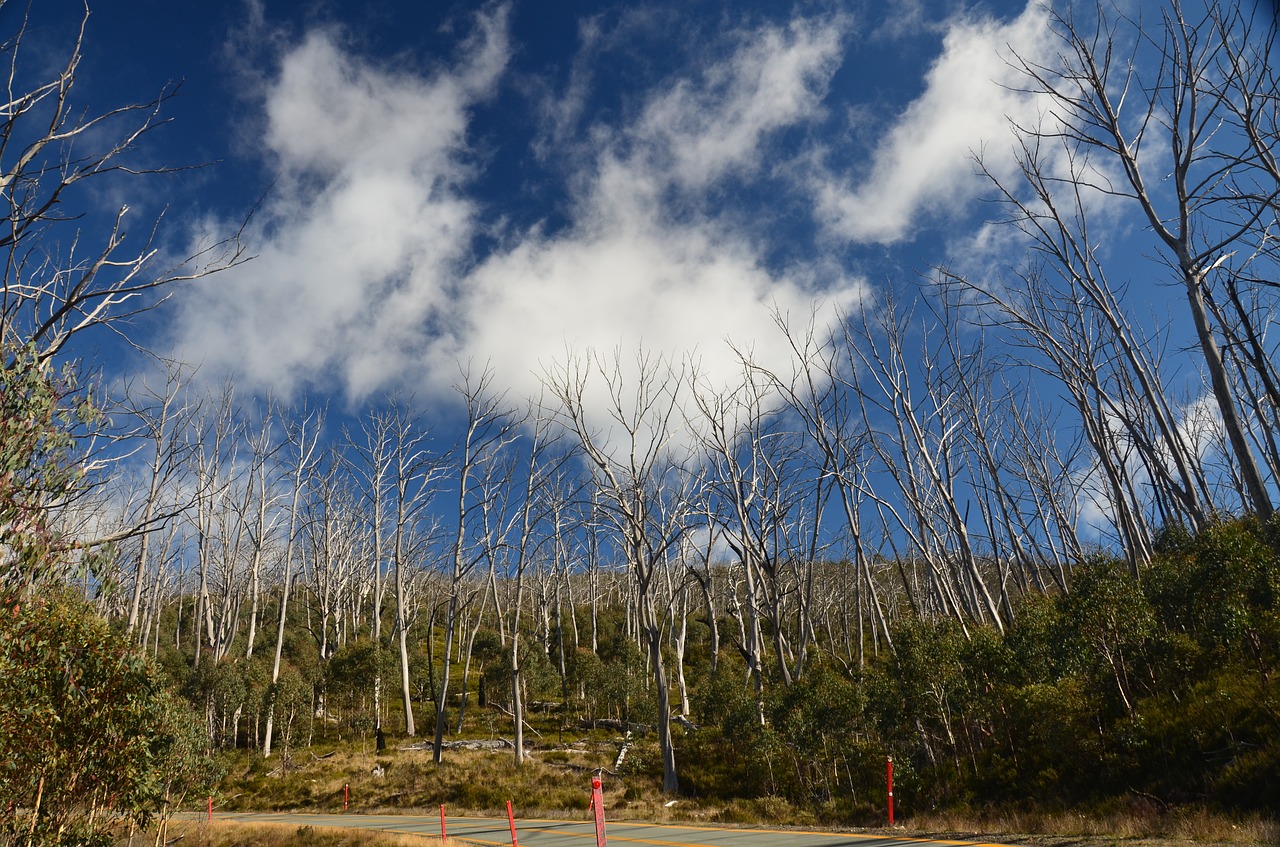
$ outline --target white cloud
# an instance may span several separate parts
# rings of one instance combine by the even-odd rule
[[[672,180],[685,188],[702,188],[731,170],[758,168],[761,140],[771,132],[819,116],[826,86],[841,60],[839,21],[824,20],[797,20],[786,28],[766,27],[752,33],[728,61],[710,65],[698,81],[683,79],[650,101],[634,133],[645,155],[647,170],[667,172]]]
[[[1006,23],[986,18],[959,17],[947,29],[942,52],[925,77],[925,91],[899,116],[876,149],[865,177],[857,181],[819,173],[813,183],[820,222],[836,237],[863,243],[894,243],[908,238],[921,213],[941,214],[962,209],[986,188],[975,170],[974,156],[980,153],[997,175],[1008,175],[1014,166],[1009,119],[1031,127],[1037,123],[1039,103],[1036,98],[1014,90],[1022,80],[1020,72],[1009,64],[1013,53],[1034,61],[1054,38],[1045,5],[1031,2],[1019,17]]]
[[[917,34],[931,25],[923,0],[901,0],[894,4],[893,12],[887,16],[874,33],[872,37],[888,40],[893,40]]]
[[[497,370],[522,391],[535,390],[539,371],[571,352],[647,349],[675,362],[695,352],[709,378],[725,381],[738,373],[738,360],[726,341],[752,342],[757,357],[776,367],[782,360],[781,337],[771,318],[771,309],[808,313],[816,293],[802,276],[778,277],[760,268],[751,245],[730,236],[717,237],[709,232],[652,227],[620,228],[560,241],[528,243],[485,264],[474,276],[474,321],[469,346],[491,357]],[[832,305],[849,301],[858,295],[858,283],[846,281],[828,294]]]
[[[374,68],[344,53],[330,36],[315,33],[289,52],[266,97],[266,143],[281,179],[277,193],[255,233],[262,241],[259,258],[188,299],[177,334],[183,353],[212,371],[232,370],[247,385],[286,391],[309,383],[359,399],[370,392],[406,385],[427,393],[446,393],[463,363],[491,364],[498,383],[519,395],[536,395],[544,368],[572,351],[645,348],[676,362],[695,352],[710,377],[732,378],[739,368],[726,338],[751,347],[762,360],[785,355],[770,309],[809,313],[816,299],[836,309],[859,296],[861,281],[804,267],[767,269],[760,233],[707,199],[728,180],[750,180],[763,171],[778,131],[821,118],[825,89],[840,60],[840,23],[814,19],[740,33],[727,56],[707,60],[645,97],[630,123],[591,126],[573,152],[569,224],[550,234],[541,226],[499,233],[502,247],[487,255],[474,255],[484,214],[501,217],[502,209],[485,209],[473,195],[474,159],[467,147],[468,124],[476,104],[491,91],[509,53],[500,17],[488,20],[457,66],[425,79]]]
[[[532,231],[517,247],[489,258],[469,277],[463,309],[466,329],[456,349],[441,350],[437,370],[452,357],[479,353],[490,358],[504,382],[523,394],[535,392],[542,370],[570,355],[590,350],[603,355],[642,348],[673,363],[694,354],[712,384],[736,378],[741,366],[728,341],[750,346],[761,361],[777,367],[787,356],[771,310],[810,313],[816,298],[833,310],[860,297],[861,282],[835,274],[816,284],[816,270],[804,267],[785,274],[764,269],[756,236],[702,209],[705,192],[729,176],[748,178],[763,166],[771,132],[821,116],[821,98],[839,59],[839,30],[832,22],[797,21],[785,29],[768,27],[745,34],[731,56],[670,84],[649,98],[634,125],[616,133],[596,132],[597,137],[613,138],[597,151],[592,171],[579,177],[572,228],[551,237]]]
[[[266,127],[263,142],[278,174],[273,194],[248,236],[258,257],[186,297],[174,332],[183,357],[203,365],[210,376],[230,370],[248,388],[273,387],[286,393],[307,383],[327,384],[333,374],[356,397],[396,379],[406,350],[417,346],[423,325],[439,317],[459,263],[465,259],[474,232],[477,206],[464,192],[470,171],[465,144],[469,110],[491,92],[508,59],[504,10],[478,20],[478,36],[469,43],[457,65],[427,79],[374,67],[344,54],[330,33],[313,33],[283,57],[280,70],[265,96]]]

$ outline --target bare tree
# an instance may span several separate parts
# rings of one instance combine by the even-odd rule
[[[786,406],[771,376],[744,357],[740,381],[725,391],[716,391],[697,378],[690,393],[697,412],[689,428],[701,434],[704,458],[704,495],[724,505],[706,509],[719,522],[718,531],[741,563],[745,590],[743,651],[755,687],[758,718],[764,724],[763,619],[772,638],[776,665],[783,684],[789,686],[801,675],[813,631],[811,616],[813,562],[817,556],[823,493],[828,489],[821,467],[813,467],[802,439],[783,416]]]
[[[77,30],[71,36],[64,60],[42,77],[29,69],[50,67],[42,55],[27,56],[26,35],[33,4],[13,11],[19,27],[0,44],[0,54],[7,69],[7,102],[0,104],[0,204],[4,211],[0,232],[0,252],[4,265],[0,302],[0,341],[9,365],[12,348],[29,346],[42,362],[58,354],[74,335],[96,326],[117,326],[164,300],[177,285],[238,264],[245,259],[238,238],[199,247],[185,259],[170,263],[157,245],[161,218],[141,226],[141,242],[127,239],[129,207],[121,204],[107,224],[96,228],[89,218],[97,214],[89,185],[106,186],[112,177],[176,170],[145,166],[132,154],[147,135],[164,125],[163,108],[177,87],[166,85],[155,98],[94,113],[77,104],[75,96],[89,11],[87,7]]]
[[[1101,3],[1088,23],[1056,11],[1052,21],[1061,45],[1051,65],[1017,57],[1031,92],[1049,103],[1044,123],[1018,128],[1023,182],[1033,196],[1025,200],[1019,185],[1000,185],[1018,226],[1071,283],[1103,306],[1099,314],[1114,320],[1120,313],[1107,303],[1097,251],[1098,237],[1088,226],[1102,197],[1121,202],[1139,214],[1154,237],[1154,246],[1184,292],[1201,357],[1245,493],[1245,505],[1265,518],[1274,511],[1222,348],[1223,327],[1214,328],[1210,306],[1214,284],[1232,279],[1266,278],[1263,267],[1274,270],[1274,238],[1280,179],[1273,150],[1277,131],[1274,76],[1269,54],[1278,23],[1259,6],[1170,0],[1160,7],[1157,27]],[[1163,414],[1163,390],[1134,357],[1132,375],[1145,381],[1140,393],[1165,433],[1165,446],[1178,466],[1182,493],[1193,515],[1198,489],[1180,463],[1183,451]]]
[[[279,424],[275,416],[274,402],[268,397],[257,433],[248,439],[251,452],[251,463],[248,473],[247,508],[241,519],[245,524],[250,550],[249,572],[250,578],[250,608],[245,657],[251,658],[254,650],[260,614],[265,561],[273,546],[275,531],[281,516],[277,507],[281,494],[278,485],[281,469],[275,455],[286,447],[286,441],[278,440],[277,429]]]
[[[141,533],[131,601],[127,622],[128,631],[133,632],[137,627],[148,573],[152,534],[180,514],[187,504],[169,499],[167,507],[161,503],[166,489],[175,484],[188,466],[192,446],[185,431],[197,410],[195,404],[179,402],[186,380],[186,369],[180,363],[166,362],[164,389],[158,390],[149,384],[131,383],[125,386],[121,403],[131,418],[138,421],[138,435],[146,440],[146,449],[150,451],[148,490],[136,520],[130,521]]]
[[[678,445],[681,391],[686,376],[669,365],[640,352],[634,372],[628,373],[619,351],[611,359],[592,354],[584,359],[572,359],[553,368],[544,378],[550,392],[558,400],[565,427],[574,433],[595,473],[601,508],[625,555],[634,591],[637,631],[646,646],[658,701],[657,723],[665,792],[679,791],[671,729],[670,685],[663,655],[665,617],[657,607],[660,572],[668,556],[677,550],[694,507],[693,476],[686,466],[685,447]],[[588,386],[598,381],[603,388],[598,400],[605,408],[592,408]],[[611,429],[601,432],[593,421],[605,419]]]
[[[846,324],[842,348],[850,363],[839,372],[860,407],[870,446],[891,484],[868,493],[902,536],[908,559],[918,557],[927,570],[928,600],[936,609],[964,623],[966,619],[990,623],[1002,629],[1005,623],[979,564],[963,500],[961,420],[956,389],[940,377],[946,359],[931,336],[934,326],[913,335],[911,310],[900,311],[893,297],[887,296],[874,303],[866,303]],[[907,349],[917,337],[920,344]],[[913,590],[904,578],[904,589]]]
[[[874,643],[879,636],[892,649],[892,639],[883,601],[874,576],[861,513],[870,487],[867,479],[871,471],[870,448],[871,434],[861,413],[859,401],[847,389],[851,379],[842,375],[849,362],[844,350],[829,338],[834,327],[815,327],[812,316],[804,326],[792,326],[785,315],[778,314],[774,319],[792,351],[792,373],[784,375],[764,370],[775,389],[803,424],[807,435],[821,457],[822,471],[829,479],[840,505],[855,567],[855,601],[858,661],[860,668],[865,661],[864,625],[861,610],[864,590],[871,616]]]
[[[309,600],[314,611],[309,617],[308,627],[312,633],[321,661],[326,663],[343,643],[342,610],[347,604],[362,556],[360,527],[363,522],[357,504],[356,495],[341,474],[341,465],[331,458],[318,465],[309,482],[309,495],[303,507],[303,537],[307,569],[310,580]]]
[[[392,466],[393,416],[385,412],[371,411],[363,422],[358,437],[348,430],[345,434],[347,448],[344,455],[355,485],[364,497],[369,543],[369,565],[371,572],[371,627],[375,650],[380,658],[382,647],[382,617],[385,588],[385,571],[388,506],[394,500],[389,485]],[[380,733],[382,724],[382,662],[376,661],[375,677],[373,681],[375,730]]]
[[[197,444],[194,456],[196,468],[195,514],[188,517],[193,525],[199,575],[198,606],[195,623],[200,636],[195,642],[195,664],[199,666],[204,646],[212,650],[215,663],[225,655],[235,634],[234,616],[238,616],[240,586],[235,549],[236,540],[234,523],[231,519],[228,496],[236,479],[236,444],[242,424],[231,387],[227,385],[217,406],[192,431]]]
[[[478,375],[464,373],[457,389],[466,406],[467,422],[462,436],[454,452],[454,466],[457,477],[456,522],[453,542],[450,549],[449,590],[444,626],[445,638],[442,670],[438,685],[433,756],[436,763],[441,763],[447,717],[446,712],[450,680],[451,658],[456,626],[460,615],[473,592],[464,593],[465,584],[477,564],[491,554],[492,548],[482,515],[496,488],[501,489],[511,482],[500,459],[503,451],[517,436],[517,419],[507,407],[504,395],[492,391],[493,371],[486,369]]]
[[[442,471],[441,461],[430,449],[429,434],[422,424],[421,418],[408,410],[405,403],[396,401],[388,414],[390,470],[388,480],[392,494],[392,527],[391,552],[394,577],[396,610],[395,633],[399,655],[402,700],[406,735],[416,735],[408,655],[408,634],[413,606],[410,582],[413,563],[421,560],[423,540],[428,534],[420,524],[424,521]]]
[[[303,410],[298,414],[286,419],[284,425],[287,439],[289,494],[288,519],[282,563],[283,570],[280,587],[280,602],[272,667],[271,684],[275,686],[279,682],[290,592],[295,573],[294,562],[303,496],[307,485],[319,459],[317,453],[320,436],[323,428],[323,414],[310,410]],[[262,751],[264,757],[270,757],[272,750],[275,712],[274,702],[268,712]]]
[[[491,559],[490,579],[503,640],[507,642],[504,611],[497,602],[496,563],[500,560],[506,563],[503,572],[509,587],[510,638],[507,644],[510,659],[513,733],[515,762],[518,767],[525,761],[522,639],[522,619],[529,566],[543,556],[542,549],[551,544],[553,560],[560,558],[571,531],[565,516],[577,493],[567,477],[565,466],[573,453],[562,449],[562,438],[540,402],[531,404],[525,416],[527,451],[520,496],[501,533],[500,552],[496,548]],[[519,479],[519,473],[506,475],[514,483]]]
[[[110,329],[130,344],[127,321],[165,301],[179,286],[245,261],[239,233],[215,243],[204,241],[179,258],[162,249],[164,212],[140,221],[137,212],[105,198],[155,191],[151,177],[182,168],[150,165],[138,152],[149,135],[167,122],[162,113],[177,86],[165,85],[154,97],[98,111],[79,103],[79,83],[89,9],[62,34],[67,45],[54,55],[30,33],[43,24],[31,22],[48,7],[37,3],[17,4],[0,0],[0,62],[7,77],[0,110],[0,297],[0,372],[29,371],[69,387],[71,383],[52,377],[54,359],[68,352],[71,340],[97,328]],[[65,502],[98,486],[88,484],[103,456],[83,456],[81,443],[66,459],[86,473],[70,487],[42,479],[43,488],[28,506],[42,521],[47,514],[61,522],[63,531],[39,567],[47,572],[57,559],[79,558],[81,566],[103,557],[84,554],[96,548],[119,550],[118,542],[140,540],[146,557],[150,552],[146,533],[169,517],[154,514],[155,498],[135,499],[143,512],[119,519],[81,521],[77,511],[87,501]],[[108,426],[100,416],[60,415],[52,428],[59,434],[100,434]],[[135,628],[145,580],[135,567],[132,581],[137,600],[127,610]],[[57,397],[59,412],[89,408],[82,395]],[[81,363],[72,360],[66,372],[75,372]]]

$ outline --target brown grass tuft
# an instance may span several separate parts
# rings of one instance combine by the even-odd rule
[[[504,816],[507,799],[520,817],[588,819],[590,768],[611,767],[616,750],[610,744],[583,740],[572,756],[562,751],[539,751],[517,769],[511,751],[448,751],[442,766],[433,765],[430,750],[389,750],[382,754],[341,747],[316,747],[315,753],[296,751],[291,768],[281,769],[279,761],[240,754],[223,785],[219,808],[227,811],[250,810],[342,811],[343,785],[350,785],[350,812],[435,815],[443,803],[450,815]],[[1233,847],[1280,844],[1280,824],[1257,817],[1231,817],[1195,808],[1171,809],[1136,797],[1107,808],[1073,812],[963,810],[915,813],[905,802],[900,810],[898,831],[916,835],[1058,847],[1124,844],[1128,847],[1181,847],[1194,844]],[[874,821],[878,814],[870,806],[853,811],[839,806],[817,811],[801,809],[778,797],[727,800],[682,798],[669,807],[656,776],[631,772],[623,777],[603,776],[606,815],[611,820],[812,827]],[[282,847],[370,847],[362,842],[292,841],[203,842],[197,847]],[[405,842],[383,841],[377,844],[422,845],[422,839],[410,838]]]
[[[180,847],[455,847],[456,842],[451,839],[443,845],[440,838],[408,833],[390,833],[373,830],[304,826],[299,827],[285,824],[247,824],[231,822],[205,822],[175,821],[169,827],[168,836],[169,844],[181,837]],[[154,843],[154,833],[135,837],[132,847],[147,847]]]
[[[1071,839],[1073,844],[1116,844],[1123,842],[1138,847],[1145,845],[1265,845],[1280,844],[1280,823],[1254,816],[1240,818],[1230,817],[1200,809],[1158,810],[1143,806],[1094,814],[1056,812],[965,813],[956,811],[915,815],[905,820],[904,831],[917,834],[947,834],[962,838],[972,838],[978,835],[1020,843],[1054,843],[1052,837]]]

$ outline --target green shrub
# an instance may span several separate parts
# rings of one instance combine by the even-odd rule
[[[0,828],[10,834],[31,829],[49,843],[71,838],[89,843],[108,836],[115,825],[142,824],[163,808],[167,797],[202,788],[213,774],[200,741],[201,728],[184,711],[186,705],[163,690],[156,667],[135,651],[126,636],[115,631],[70,591],[45,591],[40,597],[11,597],[0,613],[0,777],[0,794],[13,803],[0,809]]]

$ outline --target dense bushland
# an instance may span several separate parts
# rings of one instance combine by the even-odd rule
[[[1070,594],[1025,596],[1006,635],[987,627],[963,627],[951,620],[903,620],[894,629],[895,650],[856,674],[820,660],[793,686],[769,686],[766,725],[759,725],[734,682],[713,682],[706,697],[705,727],[686,741],[690,788],[727,797],[740,790],[779,794],[804,807],[858,809],[882,798],[882,756],[892,754],[897,762],[900,801],[916,808],[1000,803],[1034,807],[1094,806],[1128,798],[1146,798],[1161,804],[1208,802],[1222,808],[1271,810],[1280,787],[1280,699],[1273,681],[1280,638],[1276,599],[1280,586],[1275,530],[1251,520],[1218,523],[1194,537],[1166,531],[1156,558],[1134,581],[1121,563],[1101,557],[1074,570]]]
[[[1124,562],[1100,556],[1073,569],[1069,592],[1021,597],[1008,630],[903,616],[893,627],[893,644],[859,668],[818,650],[789,685],[770,672],[758,701],[741,653],[730,637],[712,665],[706,622],[693,621],[682,665],[670,649],[670,668],[683,674],[689,694],[689,724],[676,729],[676,753],[683,794],[712,805],[774,797],[807,819],[872,824],[883,817],[885,756],[894,757],[900,814],[947,808],[1103,809],[1135,803],[1268,813],[1280,788],[1280,701],[1273,680],[1280,643],[1280,560],[1274,527],[1246,519],[1219,522],[1195,535],[1167,529],[1152,560],[1135,580]],[[524,683],[530,707],[527,743],[537,753],[539,774],[558,766],[611,769],[626,725],[635,739],[619,768],[620,782],[657,790],[663,772],[653,733],[656,704],[642,652],[622,606],[605,606],[598,614],[595,651],[569,638],[561,661],[562,632],[529,628]],[[272,703],[290,710],[283,737],[287,746],[355,744],[372,753],[374,726],[385,726],[395,748],[411,741],[393,730],[399,719],[394,701],[375,711],[374,681],[394,651],[365,637],[347,642],[325,662],[317,662],[302,619],[293,620],[285,681],[270,687],[257,659],[206,663],[185,678],[187,695],[207,714],[218,744],[252,749],[261,742],[261,711]],[[465,687],[449,704],[449,738],[511,738],[509,666],[497,648],[498,635],[481,626]],[[473,791],[450,794],[445,777],[406,760],[396,767],[417,776],[385,802],[427,806],[440,802],[488,807]],[[226,794],[240,791],[251,773],[256,789],[271,797],[268,775],[280,778],[289,768],[265,762],[229,776]],[[441,633],[414,637],[414,679],[435,675],[426,646]],[[558,808],[582,799],[573,792],[522,793],[527,802]],[[170,654],[171,673],[182,673],[184,659]],[[587,630],[586,609],[578,609],[580,636]],[[422,684],[416,696],[428,700],[432,687]]]
[[[0,595],[0,747],[0,794],[8,800],[0,810],[0,843],[105,845],[158,815],[162,821],[184,804],[188,794],[205,795],[220,775],[208,752],[206,732],[189,705],[163,684],[162,676],[122,633],[116,632],[79,597],[54,586],[37,596]]]

